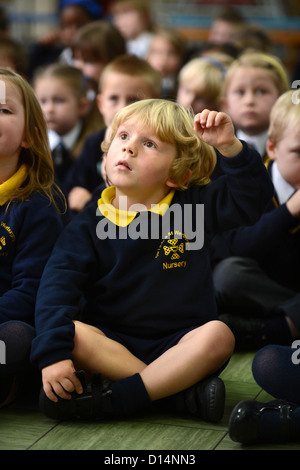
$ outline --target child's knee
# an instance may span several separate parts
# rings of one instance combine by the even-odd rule
[[[235,338],[232,332],[228,326],[222,321],[217,320],[212,322],[211,322],[213,342],[213,354],[217,357],[219,356],[220,360],[227,360],[232,354],[234,350],[235,346]]]

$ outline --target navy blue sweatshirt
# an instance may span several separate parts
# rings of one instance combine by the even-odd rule
[[[43,270],[55,243],[63,227],[61,219],[56,209],[45,195],[35,192],[24,202],[12,201],[7,208],[7,203],[0,205],[0,323],[10,320],[20,320],[33,325],[36,295]]]
[[[234,158],[220,157],[225,175],[205,186],[194,186],[185,191],[173,190],[165,199],[165,209],[160,213],[155,209],[134,214],[124,224],[122,217],[117,225],[112,219],[112,214],[117,212],[109,202],[114,188],[107,188],[98,203],[92,202],[67,226],[58,241],[44,271],[37,299],[36,318],[37,337],[33,340],[32,359],[41,368],[64,359],[72,359],[74,328],[73,320],[79,315],[82,321],[119,332],[141,338],[160,338],[183,329],[196,327],[217,318],[217,312],[213,289],[208,248],[210,241],[215,234],[246,222],[255,223],[273,194],[273,186],[259,155],[245,146],[243,151]],[[202,231],[204,236],[202,245],[194,250],[192,231],[198,227],[200,243]],[[159,236],[138,237],[158,228]],[[200,207],[204,208],[204,218],[199,226]],[[175,209],[181,218],[169,216]],[[109,235],[105,238],[105,229]]]
[[[292,216],[285,204],[279,204],[276,192],[273,198],[268,203],[263,214],[255,224],[243,226],[236,228],[216,237],[211,246],[213,265],[217,264],[220,260],[232,256],[239,256],[251,258],[256,260],[262,269],[268,276],[282,285],[299,292],[300,286],[300,219]],[[273,160],[268,163],[268,169],[271,179],[271,171]]]

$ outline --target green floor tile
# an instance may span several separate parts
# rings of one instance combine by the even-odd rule
[[[120,422],[116,423],[107,422],[98,424],[86,423],[77,424],[75,423],[63,423],[56,427],[41,439],[33,446],[32,450],[49,450],[53,449],[62,450],[79,450],[83,449],[90,450],[196,450],[213,449],[225,434],[223,431],[218,431],[210,429],[201,429],[190,427],[169,426],[157,424],[130,422]]]
[[[90,450],[117,451],[143,450],[147,451],[156,450],[182,451],[221,450],[265,450],[300,450],[300,443],[291,443],[283,445],[243,446],[232,441],[228,434],[228,422],[234,406],[240,401],[247,399],[256,399],[264,402],[273,399],[266,392],[262,391],[253,378],[251,369],[254,353],[234,353],[228,365],[221,375],[226,387],[226,397],[224,417],[218,424],[208,423],[195,418],[168,412],[164,409],[146,412],[135,417],[131,420],[116,422],[111,421],[94,423],[82,422],[71,422],[59,423],[47,418],[38,411],[37,405],[29,407],[17,403],[0,410],[0,450],[16,450],[20,449],[45,450]]]
[[[0,410],[0,450],[23,450],[27,449],[41,437],[52,429],[56,425],[53,421],[44,416],[38,411],[34,411],[26,409],[21,409],[10,407]]]

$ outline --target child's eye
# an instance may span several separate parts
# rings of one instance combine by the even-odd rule
[[[121,133],[120,136],[121,141],[122,140],[126,140],[128,136],[127,135],[126,133]]]
[[[4,114],[10,114],[11,113],[9,109],[5,108],[0,108],[0,112]]]
[[[258,89],[257,91],[256,89],[256,94],[259,95],[263,95],[267,92],[263,89]]]
[[[151,148],[156,148],[155,144],[153,142],[149,141],[148,140],[145,144],[146,147]]]

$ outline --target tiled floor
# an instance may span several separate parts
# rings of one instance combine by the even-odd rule
[[[173,451],[267,449],[286,450],[300,450],[300,442],[283,445],[245,447],[232,441],[228,434],[228,420],[232,409],[238,401],[249,398],[267,402],[271,397],[261,390],[255,382],[251,374],[252,353],[235,353],[227,367],[221,375],[226,385],[226,405],[225,414],[221,422],[216,425],[179,416],[159,412],[142,414],[130,420],[122,421],[80,422],[56,422],[42,415],[35,405],[13,404],[0,410],[0,450],[93,450],[126,451],[134,450],[157,451],[162,450]]]

